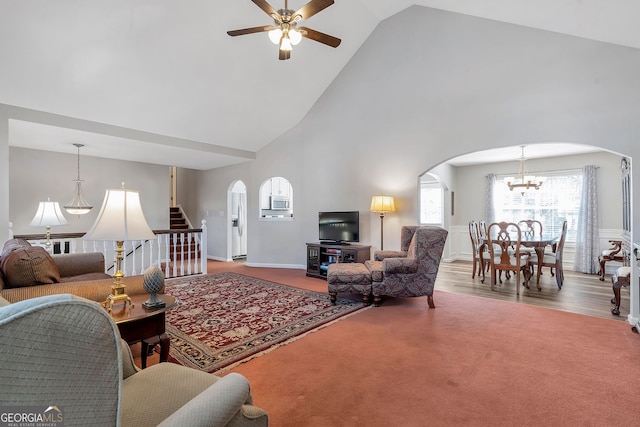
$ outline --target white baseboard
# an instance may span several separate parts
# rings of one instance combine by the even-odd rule
[[[290,264],[282,264],[260,263],[254,263],[246,262],[245,265],[251,267],[275,268],[292,269],[302,269],[302,270],[306,269],[306,265]]]

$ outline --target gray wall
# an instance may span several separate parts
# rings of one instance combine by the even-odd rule
[[[526,170],[533,175],[562,170],[579,169],[586,165],[597,165],[598,191],[598,199],[599,205],[598,216],[599,220],[598,225],[600,229],[619,229],[622,233],[622,198],[620,160],[620,156],[605,152],[567,156],[542,159],[531,159],[526,161]],[[517,176],[519,165],[518,161],[456,167],[457,184],[456,189],[456,207],[455,224],[466,226],[471,219],[479,220],[485,218],[485,203],[486,175],[490,173],[503,174]]]
[[[305,262],[305,242],[317,240],[317,212],[323,210],[359,210],[361,214],[361,241],[379,247],[379,217],[369,212],[370,197],[376,194],[396,195],[398,211],[385,217],[385,248],[399,247],[399,226],[417,222],[417,177],[428,169],[459,155],[491,148],[547,142],[583,143],[640,159],[640,96],[640,50],[633,49],[452,13],[414,6],[382,22],[301,122],[257,153],[256,160],[238,165],[197,173],[195,195],[189,197],[190,215],[209,220],[209,254],[225,259],[228,244],[227,192],[234,181],[241,178],[247,186],[248,208],[248,262],[257,265],[303,266]],[[295,220],[284,223],[258,220],[257,192],[261,183],[273,175],[289,179],[295,194]],[[32,189],[12,190],[3,179],[0,184],[0,232],[15,204],[24,203],[15,211],[29,208],[25,218],[31,216],[35,205],[15,201]],[[40,174],[39,184],[56,178],[64,201],[72,189],[73,173],[60,175],[47,170]],[[9,138],[5,124],[10,117],[1,105],[0,150],[0,171],[9,170],[8,155],[4,157]],[[23,113],[22,120],[54,120],[47,114]],[[640,198],[640,178],[634,174],[634,201]],[[636,208],[634,215],[635,241],[639,241],[640,227]],[[100,130],[98,125],[84,123],[80,130]],[[108,185],[121,179],[104,171],[104,178],[114,179]],[[36,172],[29,163],[13,165]],[[83,167],[83,177],[90,178],[90,169]],[[55,116],[56,124],[63,125],[66,119]]]
[[[176,204],[181,206],[194,228],[200,228],[202,217],[198,216],[197,211],[197,203],[195,187],[197,186],[198,175],[197,171],[183,168],[177,168],[177,191]]]
[[[210,205],[223,203],[227,186],[237,177],[247,183],[249,203],[249,264],[305,264],[305,242],[317,240],[317,211],[336,209],[361,211],[362,242],[379,247],[379,223],[376,216],[367,212],[372,194],[392,194],[398,198],[398,211],[385,219],[385,248],[399,247],[399,226],[417,222],[417,176],[452,157],[491,148],[550,142],[565,142],[591,145],[640,159],[640,122],[637,118],[640,111],[640,54],[638,50],[467,16],[414,6],[382,22],[301,122],[257,154],[257,159],[250,164],[203,172],[198,196],[201,213]],[[261,223],[251,209],[259,183],[271,176],[283,176],[291,182],[296,196],[294,222]],[[225,233],[226,222],[211,221],[210,255],[224,257],[225,242],[219,240]],[[638,178],[634,178],[634,200],[638,200]],[[637,214],[633,215],[636,240],[639,231]]]
[[[139,191],[142,205],[147,221],[152,229],[168,229],[169,185],[169,167],[135,162],[105,159],[80,155],[80,171],[85,199],[94,207],[88,214],[77,216],[64,212],[69,225],[53,228],[51,233],[86,232],[94,222],[102,205],[106,189],[119,188],[124,181],[126,188]],[[9,217],[13,224],[14,234],[33,234],[44,233],[44,229],[32,228],[29,224],[35,213],[39,202],[51,198],[62,206],[72,199],[75,188],[74,180],[77,175],[77,154],[69,155],[38,150],[10,147],[9,152],[9,188],[10,194]]]

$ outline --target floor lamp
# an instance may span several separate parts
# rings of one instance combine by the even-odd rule
[[[378,213],[380,218],[381,228],[381,244],[380,249],[383,250],[383,223],[384,217],[387,212],[394,212],[395,210],[394,198],[391,196],[373,196],[371,203],[370,211]]]
[[[101,209],[95,222],[82,239],[89,240],[104,240],[116,242],[116,251],[115,267],[116,271],[114,275],[115,281],[112,287],[112,292],[102,304],[110,311],[114,304],[120,301],[124,302],[126,308],[127,303],[134,307],[131,299],[125,292],[125,286],[122,282],[124,274],[121,270],[123,255],[123,247],[124,241],[135,241],[156,239],[155,235],[147,223],[142,210],[138,192],[124,188],[124,183],[122,188],[107,190]]]

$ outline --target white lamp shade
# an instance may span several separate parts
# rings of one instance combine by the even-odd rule
[[[270,41],[275,44],[279,44],[282,37],[282,31],[280,28],[276,28],[276,29],[269,31],[268,34]]]
[[[292,49],[292,45],[290,40],[288,36],[286,35],[284,35],[281,40],[280,49],[284,51],[291,51]]]
[[[299,44],[302,39],[302,34],[298,31],[294,29],[290,29],[288,32],[289,38],[291,42],[292,45],[296,45]]]
[[[120,241],[143,240],[155,239],[156,237],[147,222],[141,207],[139,196],[139,192],[122,188],[106,190],[105,197],[101,209],[95,222],[83,238],[87,240],[99,240]]]
[[[370,211],[375,212],[394,212],[395,210],[394,198],[391,196],[373,196],[371,204]]]
[[[66,225],[68,223],[61,210],[59,203],[48,200],[49,201],[40,202],[37,211],[30,224],[32,226],[53,226]]]

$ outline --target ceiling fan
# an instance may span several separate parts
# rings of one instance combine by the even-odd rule
[[[274,44],[279,44],[279,60],[285,60],[290,59],[292,45],[297,45],[303,37],[322,43],[335,48],[341,43],[341,39],[329,35],[306,27],[296,27],[301,20],[305,20],[333,4],[335,0],[312,0],[296,11],[292,10],[288,8],[288,0],[285,0],[284,8],[276,11],[266,0],[251,0],[274,20],[275,25],[269,25],[229,31],[226,33],[231,36],[235,36],[263,32],[269,32],[269,37]]]

